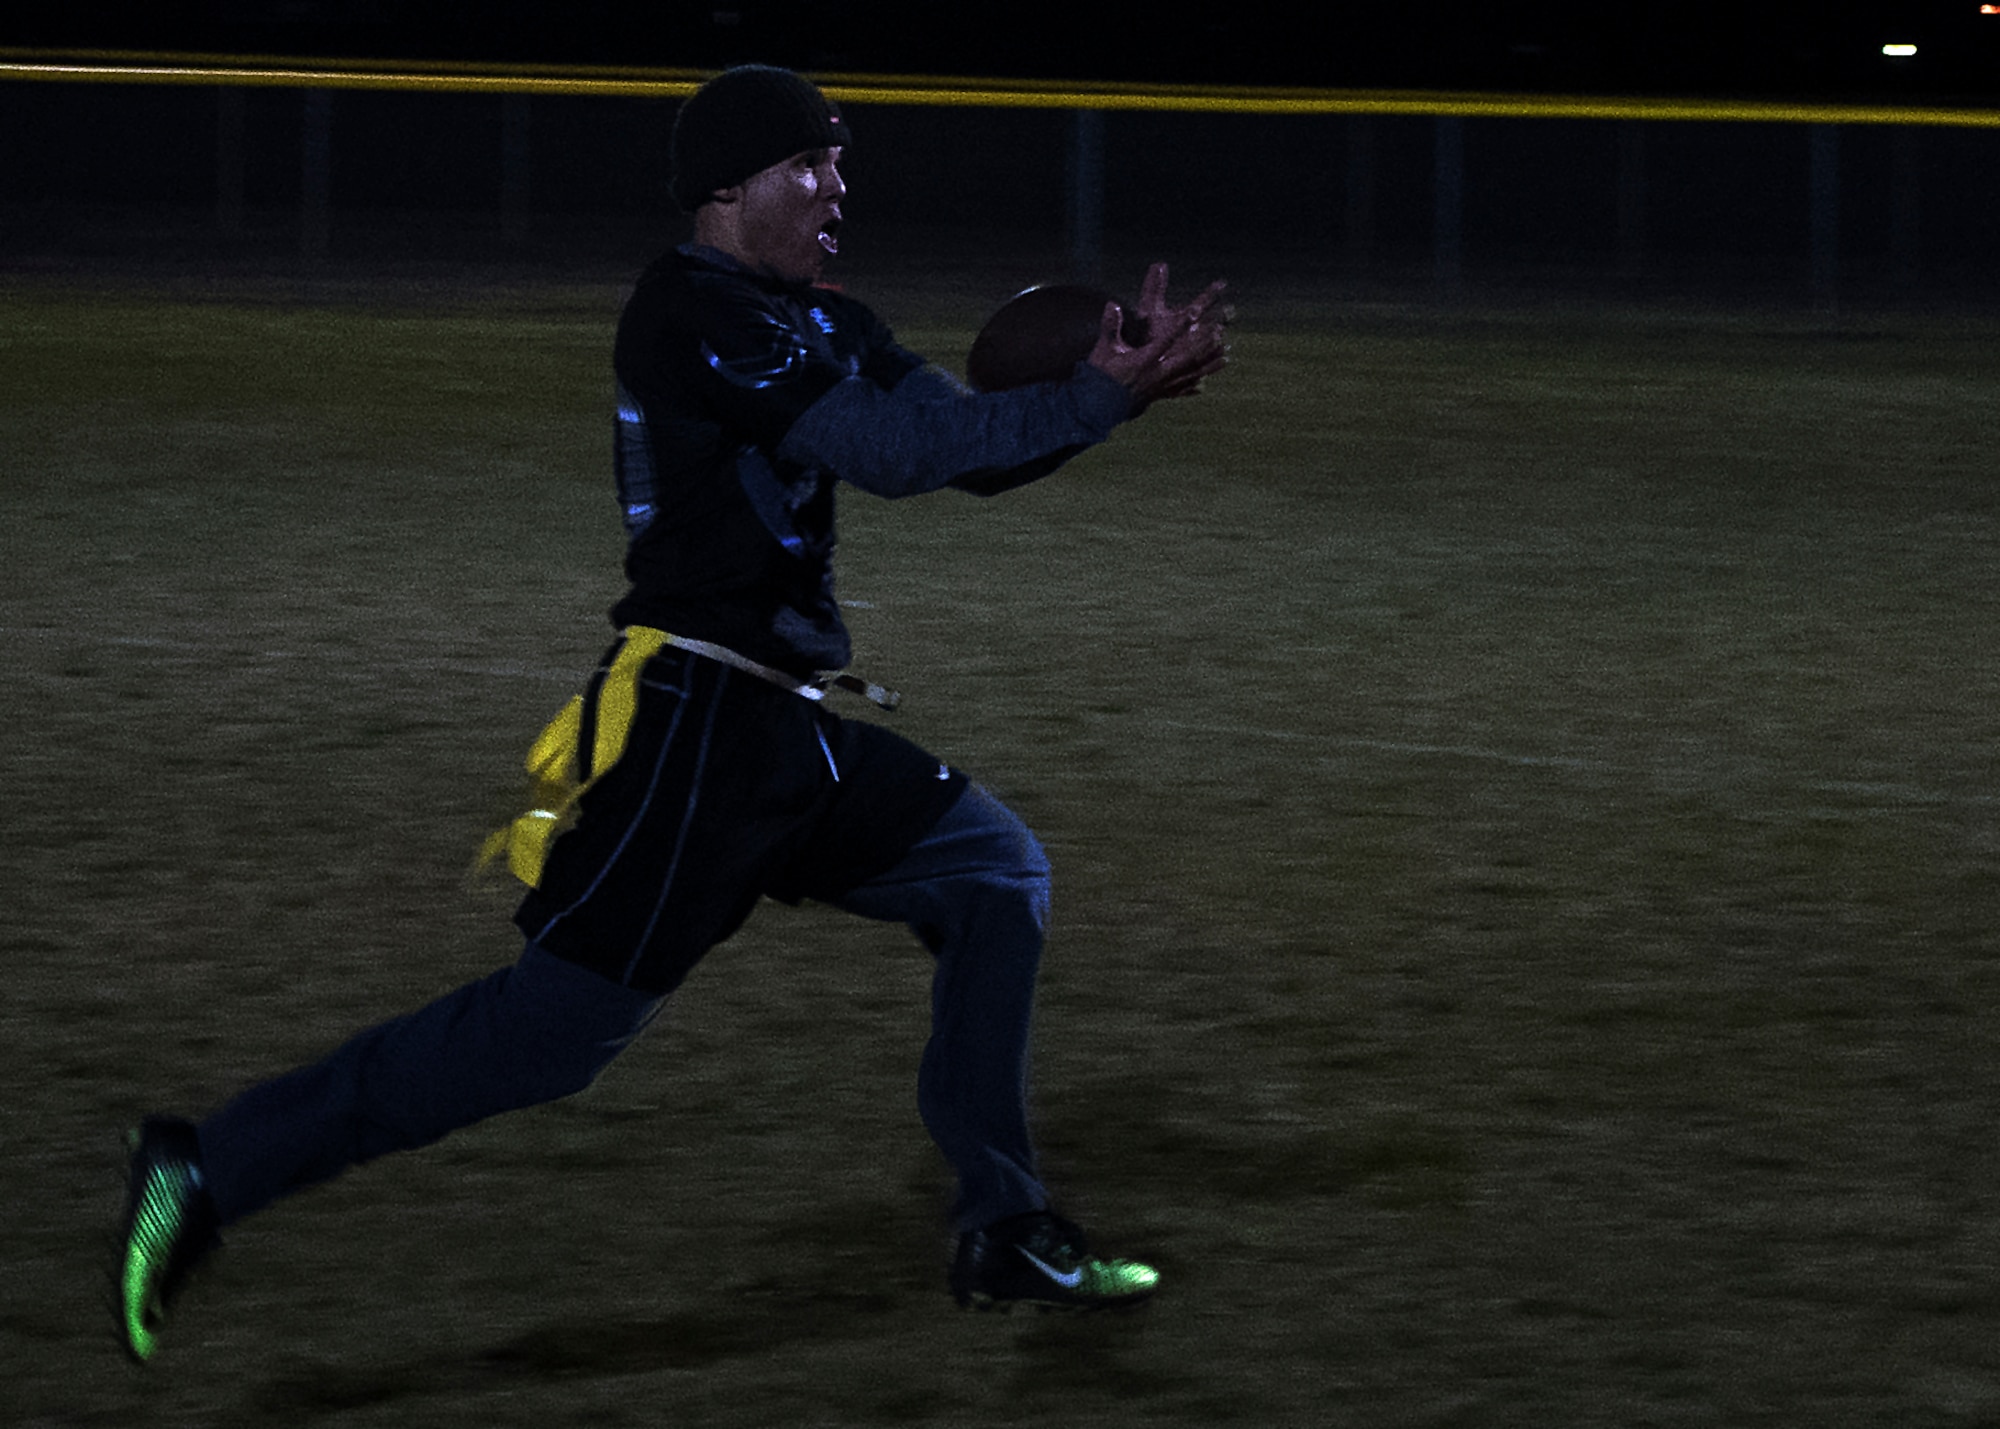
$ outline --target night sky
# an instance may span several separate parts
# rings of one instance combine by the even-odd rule
[[[273,54],[708,67],[753,59],[819,70],[1378,88],[1464,89],[1934,102],[2000,100],[2000,14],[1982,14],[1980,0],[1847,0],[1843,3],[1538,3],[1531,1],[1300,5],[1266,0],[1157,0],[1144,6],[1043,0],[972,4],[917,0],[710,0],[644,5],[614,0],[212,0],[176,6],[82,0],[7,22],[0,41],[13,46],[151,48]],[[1332,29],[1332,43],[1309,42],[1301,13]],[[1885,44],[1916,45],[1915,56],[1888,57]]]

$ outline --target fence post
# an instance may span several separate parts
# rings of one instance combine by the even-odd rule
[[[1892,134],[1891,214],[1890,236],[1892,281],[1898,287],[1906,289],[1916,286],[1920,273],[1920,147],[1918,130],[1913,126],[1899,126]]]
[[[1839,131],[1835,125],[1818,124],[1809,127],[1810,248],[1812,293],[1815,306],[1825,312],[1836,309],[1838,297],[1839,179]]]
[[[1365,272],[1372,262],[1375,236],[1375,137],[1372,118],[1364,113],[1348,116],[1346,126],[1345,242],[1348,267],[1355,273]]]
[[[332,92],[323,88],[304,91],[303,102],[300,238],[301,256],[310,261],[324,259],[330,250]]]
[[[1435,121],[1434,194],[1434,276],[1438,297],[1448,301],[1458,299],[1462,290],[1464,160],[1463,156],[1463,121],[1454,116],[1439,116]]]
[[[218,232],[227,237],[237,237],[244,228],[246,99],[244,89],[224,86],[218,89],[216,149],[216,225]]]
[[[502,100],[502,127],[501,202],[503,239],[512,246],[527,241],[529,227],[531,167],[529,100],[524,94],[506,94]]]
[[[1617,232],[1617,264],[1620,275],[1627,279],[1637,278],[1644,268],[1647,236],[1647,190],[1645,160],[1646,131],[1642,121],[1626,121],[1619,124],[1617,132],[1616,212]]]
[[[1100,280],[1103,268],[1104,112],[1093,108],[1073,111],[1069,157],[1068,233],[1072,276],[1077,283],[1094,284]]]

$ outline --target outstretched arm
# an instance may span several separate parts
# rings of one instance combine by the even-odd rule
[[[1130,390],[1081,364],[1072,380],[992,394],[972,393],[939,372],[920,369],[887,390],[860,376],[840,382],[798,416],[776,451],[781,458],[834,473],[849,483],[884,497],[911,495],[955,485],[984,495],[1053,471],[1069,455],[1105,439],[1131,412]]]
[[[1147,275],[1134,311],[1148,323],[1147,341],[1134,347],[1122,341],[1119,305],[1107,304],[1096,346],[1070,379],[995,393],[972,393],[935,370],[914,370],[886,389],[863,376],[840,381],[797,416],[776,452],[781,458],[830,472],[867,491],[894,498],[953,486],[984,496],[1010,489],[1045,475],[1157,400],[1191,395],[1227,362],[1227,325],[1233,314],[1219,301],[1225,285],[1214,282],[1191,302],[1178,308],[1167,304],[1168,267],[1155,263]]]

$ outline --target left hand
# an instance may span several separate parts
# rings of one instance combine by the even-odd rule
[[[1133,392],[1135,416],[1156,400],[1196,395],[1204,379],[1220,371],[1228,359],[1227,327],[1235,313],[1219,301],[1227,285],[1218,279],[1187,305],[1174,307],[1167,302],[1169,271],[1165,262],[1149,267],[1132,314],[1147,323],[1147,341],[1136,347],[1126,345],[1120,333],[1124,317],[1115,303],[1107,306],[1099,339],[1087,361],[1126,385]]]

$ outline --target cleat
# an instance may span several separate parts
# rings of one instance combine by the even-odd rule
[[[984,1310],[1008,1310],[1024,1304],[1046,1309],[1114,1308],[1138,1303],[1154,1293],[1159,1277],[1154,1267],[1130,1260],[1103,1260],[1090,1253],[1082,1229],[1048,1211],[1015,1216],[962,1236],[949,1275],[950,1289],[959,1306]]]
[[[142,1365],[153,1357],[168,1310],[197,1264],[218,1244],[218,1219],[203,1177],[199,1145],[192,1124],[178,1119],[148,1118],[129,1136],[130,1160],[129,1187],[118,1270],[119,1330],[127,1354]]]

